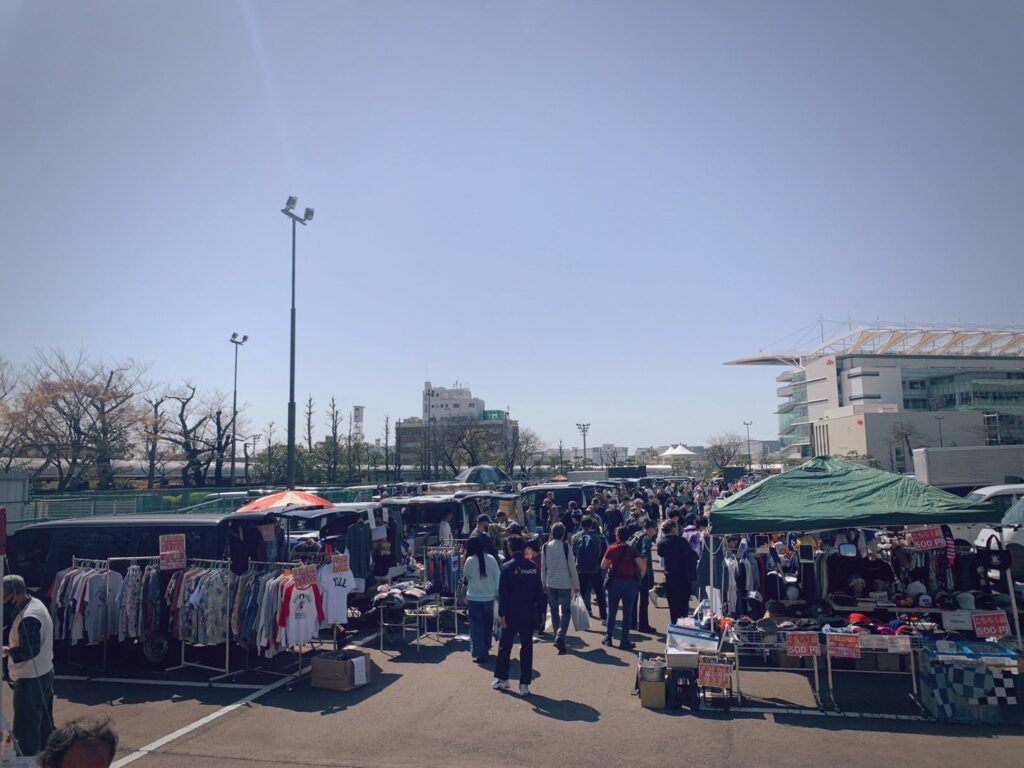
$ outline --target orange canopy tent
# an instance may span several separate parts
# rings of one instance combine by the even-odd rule
[[[259,498],[239,508],[237,512],[252,512],[265,511],[271,509],[291,507],[329,507],[334,506],[332,502],[326,500],[314,494],[292,490],[288,490]]]

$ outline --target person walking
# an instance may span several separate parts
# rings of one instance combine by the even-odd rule
[[[579,592],[580,586],[575,557],[566,540],[566,529],[564,523],[558,522],[553,525],[551,531],[552,538],[543,546],[541,563],[542,583],[545,588],[551,613],[553,629],[555,633],[555,646],[560,655],[567,652],[565,641],[571,616],[570,606],[572,596]]]
[[[10,607],[14,615],[10,623],[9,644],[3,647],[3,654],[8,660],[8,674],[13,684],[13,706],[14,714],[13,733],[23,756],[34,756],[44,748],[53,730],[53,630],[51,616],[42,602],[28,595],[24,579],[20,575],[4,576],[3,583],[5,609]]]
[[[602,568],[608,572],[608,616],[605,639],[601,643],[607,646],[613,645],[616,614],[620,605],[622,606],[622,624],[619,649],[631,650],[636,646],[629,640],[638,587],[638,577],[642,575],[646,567],[646,560],[640,556],[636,549],[627,544],[627,528],[621,525],[616,531],[616,542],[605,551]]]
[[[494,622],[494,602],[497,598],[500,575],[499,565],[495,557],[484,551],[482,537],[466,540],[464,548],[468,556],[465,563],[464,572],[467,582],[467,596],[471,655],[474,662],[485,663],[489,660]]]
[[[593,617],[591,606],[591,593],[595,596],[601,621],[607,621],[607,609],[601,564],[603,554],[608,546],[607,539],[599,532],[597,523],[594,517],[589,515],[582,518],[581,531],[572,537],[572,548],[575,555],[581,595],[588,614]]]
[[[689,602],[692,591],[692,578],[696,568],[696,556],[686,540],[678,534],[678,524],[673,520],[667,520],[661,527],[663,537],[657,547],[659,556],[663,559],[665,575],[665,592],[669,607],[670,623],[674,625],[679,618],[688,614]]]
[[[658,631],[649,624],[649,609],[650,605],[649,592],[654,586],[653,558],[654,544],[657,533],[657,524],[653,519],[647,518],[640,523],[641,529],[635,536],[632,543],[646,563],[644,571],[639,580],[637,604],[637,631],[648,634],[654,634]]]
[[[520,695],[529,695],[533,661],[533,631],[536,612],[541,603],[543,590],[538,567],[524,556],[525,542],[521,536],[510,536],[508,544],[513,559],[502,566],[498,594],[498,612],[502,633],[499,645],[492,688],[501,691],[507,690],[512,646],[517,636],[520,644]]]

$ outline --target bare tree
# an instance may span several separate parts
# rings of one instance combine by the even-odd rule
[[[196,387],[187,381],[177,393],[169,395],[167,399],[177,404],[177,410],[174,419],[166,433],[166,440],[175,446],[184,463],[181,469],[183,487],[204,487],[206,483],[205,472],[209,465],[212,451],[209,438],[210,424],[213,414],[196,399]]]
[[[325,453],[326,472],[328,482],[332,484],[338,482],[338,470],[341,462],[340,449],[340,429],[342,418],[336,404],[335,398],[331,397],[330,406],[327,412],[329,423],[329,435]]]
[[[743,442],[743,438],[735,433],[722,433],[708,438],[703,457],[716,468],[719,474],[724,473],[725,467],[730,466],[737,455]]]
[[[530,474],[543,460],[546,446],[537,433],[527,428],[521,428],[518,437],[519,446],[518,455],[518,463],[523,474]]]
[[[305,413],[306,419],[306,436],[307,450],[312,454],[313,448],[313,424],[314,402],[313,398],[310,394],[306,403]]]
[[[268,483],[274,483],[274,465],[272,460],[274,447],[273,438],[275,422],[271,420],[266,429],[265,434],[267,442],[266,461],[266,477]]]
[[[0,357],[0,472],[6,472],[14,468],[26,449],[25,421],[16,405],[21,391],[21,376],[8,361]]]
[[[94,364],[89,372],[88,405],[91,420],[90,427],[92,448],[95,452],[95,465],[98,489],[110,489],[115,486],[112,460],[132,455],[133,434],[142,415],[137,402],[139,383],[145,369],[130,360],[125,363],[106,368],[103,363]]]
[[[144,401],[148,407],[146,414],[142,421],[143,437],[145,445],[147,464],[147,488],[151,489],[155,487],[156,472],[160,446],[163,439],[163,434],[167,423],[167,419],[162,407],[169,397],[165,391],[158,394],[144,397]]]

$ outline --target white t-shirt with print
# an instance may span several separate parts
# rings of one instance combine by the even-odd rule
[[[327,624],[347,624],[347,600],[349,593],[355,590],[355,578],[353,573],[349,571],[334,573],[331,564],[324,564],[318,571],[318,585],[320,589]]]

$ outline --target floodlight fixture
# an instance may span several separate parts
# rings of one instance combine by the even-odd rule
[[[297,196],[289,196],[286,203],[285,208],[286,211],[291,211],[296,207],[297,203]]]
[[[314,208],[306,208],[304,212],[303,218],[307,222],[312,220],[314,216]]]

